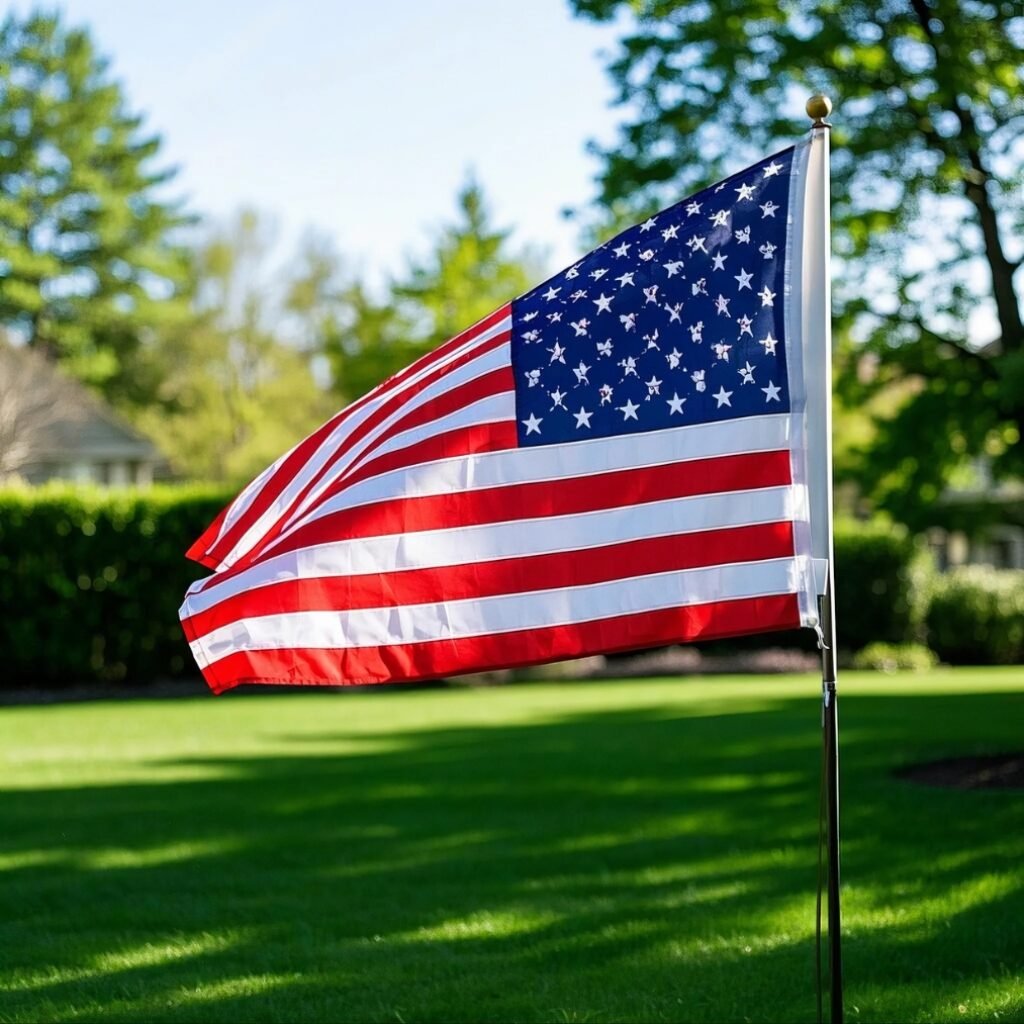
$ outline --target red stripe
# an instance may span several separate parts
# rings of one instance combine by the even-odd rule
[[[308,685],[344,685],[425,680],[450,675],[540,663],[593,654],[793,628],[801,625],[796,595],[772,595],[626,615],[577,624],[474,637],[381,647],[345,649],[297,649],[236,652],[202,670],[212,690],[220,692],[244,682]]]
[[[658,466],[634,468],[559,480],[501,486],[414,498],[395,498],[334,512],[309,522],[281,539],[267,556],[340,540],[484,524],[511,520],[566,515],[698,495],[788,485],[791,481],[789,453],[784,450],[690,460]]]
[[[189,619],[192,632],[201,636],[216,628],[244,618],[283,613],[396,607],[439,601],[453,601],[601,583],[613,580],[729,563],[781,558],[794,555],[791,523],[779,522],[679,535],[648,538],[593,547],[584,550],[505,558],[485,562],[355,576],[324,577],[276,582],[234,595]]]
[[[218,542],[217,534],[230,505],[189,550],[190,556],[216,568],[250,527],[260,518],[317,451],[331,432],[369,402],[392,390],[412,375],[435,363],[449,353],[492,327],[508,314],[511,305],[506,305],[387,380],[342,410],[301,442],[272,477],[263,486],[252,503]],[[492,339],[456,360],[451,364],[433,372],[425,383],[508,340],[510,333],[502,332],[497,339]],[[339,447],[330,464],[354,441],[350,436]],[[242,555],[237,561],[251,563],[257,552],[251,551]],[[392,408],[406,399],[402,394],[388,405]],[[301,500],[309,491],[307,486],[295,501]],[[314,479],[310,487],[320,478],[326,467]]]

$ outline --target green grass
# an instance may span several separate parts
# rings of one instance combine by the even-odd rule
[[[279,695],[7,708],[0,715],[0,1021],[800,1021],[814,1018],[813,932],[819,748],[818,682],[810,678],[723,678],[710,680],[541,685],[491,690]],[[937,672],[925,677],[845,676],[841,681],[845,943],[849,1019],[869,1021],[1024,1020],[1024,791],[963,792],[922,788],[891,778],[892,769],[911,761],[1024,747],[1024,679],[1013,669]]]

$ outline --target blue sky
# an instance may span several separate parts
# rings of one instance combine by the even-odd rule
[[[584,152],[587,138],[613,139],[616,114],[608,108],[613,92],[598,51],[614,47],[615,30],[573,19],[564,0],[395,0],[389,4],[357,3],[352,0],[182,0],[173,4],[148,0],[67,0],[61,5],[70,24],[88,24],[135,108],[147,114],[147,126],[164,136],[166,158],[181,167],[178,185],[199,212],[222,218],[245,203],[275,215],[283,248],[309,226],[330,234],[341,252],[374,277],[401,267],[404,254],[422,250],[430,228],[451,217],[455,193],[471,167],[485,187],[499,223],[516,228],[516,239],[548,247],[551,270],[573,259],[579,250],[575,228],[560,216],[561,209],[590,201],[598,163]]]

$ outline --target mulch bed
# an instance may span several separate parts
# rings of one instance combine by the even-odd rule
[[[900,778],[928,786],[966,790],[989,789],[1024,789],[1024,753],[953,758],[907,766],[896,773]]]

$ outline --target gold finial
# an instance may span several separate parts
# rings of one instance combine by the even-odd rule
[[[812,127],[832,127],[826,119],[832,110],[832,104],[829,98],[820,94],[816,94],[807,101],[805,108],[808,115],[813,121]]]

